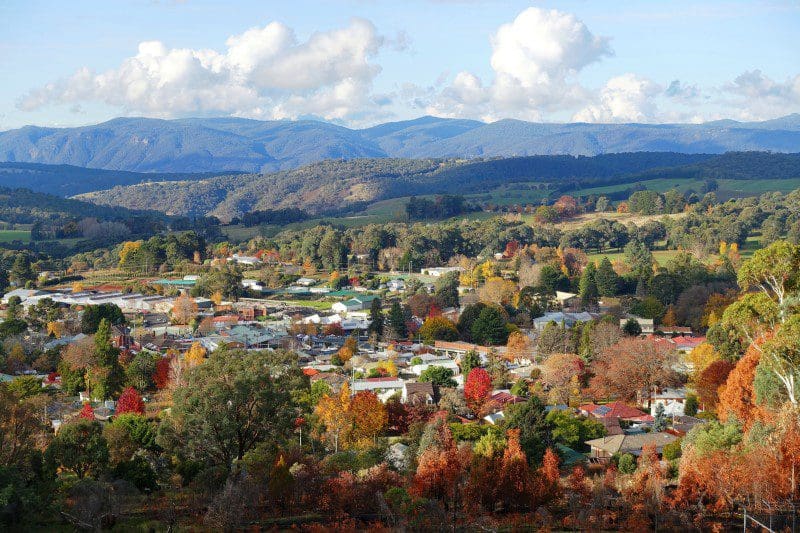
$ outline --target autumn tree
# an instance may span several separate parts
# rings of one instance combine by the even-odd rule
[[[533,357],[533,348],[531,339],[525,334],[519,331],[514,331],[509,336],[506,345],[506,351],[505,356],[508,361],[515,362],[527,360],[531,360]]]
[[[349,414],[353,421],[353,426],[351,437],[356,446],[365,447],[374,444],[379,434],[386,428],[388,421],[388,413],[386,407],[375,394],[369,391],[361,391],[354,395],[349,405]]]
[[[352,428],[353,422],[350,410],[351,399],[349,383],[345,381],[339,393],[331,395],[325,394],[319,401],[315,410],[315,414],[319,419],[325,430],[324,439],[333,444],[334,449],[334,453],[338,453],[340,445],[346,442]]]
[[[170,378],[170,368],[172,357],[166,356],[168,357],[160,357],[156,362],[155,369],[152,378],[156,388],[160,390],[164,389],[168,386]]]
[[[141,396],[136,389],[132,387],[128,387],[123,392],[117,402],[115,414],[131,413],[144,414],[145,410],[144,402]]]
[[[452,341],[458,340],[458,331],[454,323],[443,317],[440,316],[436,317],[428,317],[420,328],[418,332],[424,341],[430,343],[437,340]]]
[[[199,341],[194,341],[185,354],[184,359],[185,363],[190,367],[195,367],[203,363],[206,357],[207,351]]]
[[[697,377],[695,381],[695,387],[705,410],[716,411],[717,404],[719,400],[719,391],[720,387],[724,386],[730,373],[734,369],[735,365],[731,362],[718,360],[708,365]]]
[[[574,354],[555,353],[549,356],[542,365],[541,382],[547,387],[551,401],[563,404],[568,404],[571,397],[575,396],[579,391],[575,390],[579,385],[585,374],[585,364],[582,358]]]
[[[714,348],[712,344],[704,342],[692,349],[688,356],[688,359],[692,366],[692,370],[695,375],[699,375],[711,364],[721,358]]]
[[[720,389],[717,410],[720,420],[725,421],[731,419],[739,421],[745,428],[749,428],[755,421],[763,418],[763,410],[757,405],[754,384],[755,373],[761,358],[761,353],[752,345],[730,372],[724,386]]]
[[[501,305],[505,305],[511,303],[517,290],[517,286],[514,282],[498,277],[490,277],[482,287],[478,289],[478,296],[481,302],[488,304]]]
[[[171,316],[176,324],[188,324],[198,315],[198,307],[196,301],[186,293],[182,293],[174,302],[171,312]]]
[[[604,397],[616,397],[623,401],[634,402],[639,399],[640,394],[645,393],[649,397],[656,387],[667,387],[679,383],[679,377],[673,369],[676,361],[676,353],[669,344],[655,339],[624,338],[598,356],[592,364],[593,377],[590,385],[597,395]]]
[[[492,392],[492,379],[488,372],[481,367],[471,369],[467,377],[464,387],[464,394],[467,405],[474,413],[481,414]]]

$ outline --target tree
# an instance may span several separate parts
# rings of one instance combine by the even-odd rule
[[[184,356],[184,360],[189,367],[196,367],[204,362],[207,354],[207,351],[199,341],[194,341]]]
[[[152,380],[158,390],[166,389],[169,384],[170,378],[170,368],[172,357],[168,356],[166,357],[159,357],[156,362]]]
[[[109,303],[87,306],[84,310],[81,319],[81,332],[88,335],[96,333],[102,320],[106,320],[111,325],[120,325],[125,323],[125,319],[121,310],[117,305]]]
[[[110,397],[116,393],[122,386],[124,377],[123,370],[119,362],[119,350],[112,345],[111,340],[111,324],[106,318],[101,319],[96,333],[94,337],[94,355],[97,367],[94,371],[96,378],[95,394],[102,399]]]
[[[597,303],[598,289],[596,283],[596,267],[594,262],[589,262],[583,270],[579,283],[579,295],[583,306],[589,306]]]
[[[688,394],[685,401],[684,410],[684,414],[687,416],[694,416],[698,413],[699,402],[697,396],[694,394]]]
[[[457,382],[453,378],[454,374],[452,370],[448,368],[439,366],[430,366],[422,372],[419,377],[419,382],[429,382],[438,387],[453,387],[457,386]]]
[[[533,349],[531,340],[527,335],[519,331],[516,331],[511,333],[508,337],[505,356],[508,361],[513,362],[533,359]]]
[[[520,443],[531,465],[540,465],[546,449],[552,446],[553,442],[552,436],[553,426],[546,418],[545,406],[537,396],[532,396],[526,402],[513,405],[507,409],[507,429],[520,429]]]
[[[442,276],[436,281],[434,294],[440,306],[444,308],[459,306],[459,296],[458,292],[459,280],[458,272],[448,272]]]
[[[453,341],[458,340],[458,331],[452,321],[440,316],[438,317],[428,317],[420,328],[418,332],[424,341],[430,343],[436,340]]]
[[[457,324],[457,328],[462,338],[467,341],[473,341],[471,330],[474,323],[478,318],[483,310],[487,307],[485,304],[478,302],[479,303],[467,305],[461,313]]]
[[[754,385],[755,374],[761,358],[761,353],[752,345],[730,372],[724,385],[719,392],[719,400],[717,406],[717,413],[721,421],[734,420],[739,421],[745,428],[749,428],[753,423],[763,417],[763,411],[756,401]]]
[[[554,409],[547,414],[547,421],[553,425],[552,437],[555,441],[573,449],[581,449],[586,441],[606,436],[607,431],[604,425],[598,420],[574,415],[568,411],[558,409]]]
[[[79,419],[82,419],[94,421],[95,419],[95,414],[93,408],[89,402],[85,402],[78,416]]]
[[[235,460],[240,460],[250,450],[262,443],[277,445],[291,437],[298,409],[293,399],[298,392],[308,388],[308,380],[297,366],[296,356],[280,351],[271,352],[228,350],[223,348],[216,350],[205,363],[192,369],[188,374],[186,386],[177,386],[173,393],[173,407],[171,413],[162,424],[165,428],[161,443],[164,447],[179,448],[191,459],[230,468]]]
[[[334,449],[334,453],[338,453],[340,445],[346,443],[353,424],[350,408],[351,401],[349,384],[345,381],[339,393],[334,395],[324,394],[316,406],[315,413],[320,420],[325,430],[325,439],[333,443]]]
[[[656,406],[654,415],[653,430],[654,431],[660,432],[665,430],[667,426],[667,423],[664,412],[665,410],[663,403],[658,403]]]
[[[492,391],[492,381],[491,377],[487,371],[481,368],[472,368],[467,376],[464,388],[464,394],[467,405],[474,413],[481,414],[489,398]]]
[[[642,334],[642,329],[638,321],[633,318],[629,318],[625,323],[622,329],[625,334],[631,337],[636,337]]]
[[[694,374],[699,376],[709,365],[716,361],[720,360],[720,356],[715,350],[713,345],[708,342],[704,342],[696,346],[688,355],[688,359],[692,366],[692,370]]]
[[[481,360],[479,355],[477,351],[470,349],[463,355],[460,361],[461,373],[464,375],[468,375],[473,368],[477,368],[481,366]]]
[[[109,455],[107,444],[102,432],[102,426],[98,421],[81,420],[63,425],[47,449],[45,455],[45,460],[54,469],[60,468],[74,472],[77,477],[82,480],[87,474],[97,478],[103,471],[108,463]]]
[[[471,336],[475,342],[485,345],[500,345],[505,343],[509,334],[506,324],[506,319],[499,309],[492,307],[485,307],[471,326]]]
[[[40,437],[45,432],[45,428],[41,421],[39,404],[33,400],[24,400],[5,387],[0,386],[0,466],[5,467],[24,467],[30,454],[35,450]]]
[[[396,334],[398,339],[405,339],[408,335],[408,330],[406,324],[406,316],[398,300],[395,300],[392,304],[389,315],[389,325],[393,333]]]
[[[10,281],[19,287],[24,287],[28,281],[36,281],[36,273],[32,265],[30,256],[27,252],[17,253],[15,259],[9,272]]]
[[[569,404],[572,397],[579,393],[579,384],[585,373],[585,364],[582,358],[574,354],[556,353],[550,355],[544,362],[542,366],[541,381],[549,391],[549,399],[556,403]]]
[[[156,367],[158,355],[153,354],[147,351],[140,351],[130,362],[125,370],[127,383],[141,391],[145,390],[152,386],[153,382],[152,380]]]
[[[201,276],[193,290],[193,294],[209,297],[214,300],[216,294],[221,301],[222,298],[236,300],[241,295],[243,288],[241,284],[242,276],[240,272],[231,266],[213,269],[205,275]]]
[[[117,402],[116,411],[117,414],[132,413],[144,414],[145,410],[145,406],[143,400],[134,387],[129,387],[123,391]]]
[[[591,385],[596,394],[602,397],[616,397],[623,401],[635,402],[642,392],[650,396],[656,387],[665,387],[677,384],[679,379],[673,368],[676,362],[676,355],[673,349],[666,343],[651,339],[625,338],[599,355],[592,365],[594,376],[591,381]]]
[[[711,363],[699,373],[695,381],[695,388],[703,404],[704,410],[708,410],[715,411],[719,400],[719,391],[720,387],[724,386],[730,373],[734,369],[735,365],[731,362],[719,360]]]
[[[354,423],[351,437],[357,446],[364,447],[375,444],[376,438],[386,427],[388,423],[388,412],[386,407],[375,394],[369,391],[361,391],[352,397],[349,407],[349,413]]]
[[[382,311],[382,307],[380,299],[376,298],[371,302],[370,313],[370,324],[367,331],[371,334],[375,334],[379,336],[383,335],[384,329],[384,316]]]
[[[171,313],[173,320],[178,324],[188,324],[198,315],[198,307],[195,300],[186,293],[182,293],[175,301],[172,308]]]
[[[606,256],[601,261],[596,273],[594,275],[597,291],[600,296],[614,296],[618,293],[619,289],[620,280],[610,261]]]
[[[484,285],[478,289],[478,294],[480,301],[487,304],[502,305],[506,305],[512,302],[517,289],[516,283],[499,277],[492,277],[487,279]]]

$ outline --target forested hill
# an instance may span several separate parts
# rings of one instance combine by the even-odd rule
[[[488,124],[479,121],[425,117],[414,120],[382,124],[371,128],[358,130],[318,121],[262,121],[234,118],[185,119],[167,120],[141,118],[119,118],[100,124],[75,128],[46,128],[30,126],[0,133],[0,161],[39,163],[142,172],[261,172],[285,170],[328,159],[386,158],[455,158],[504,157],[557,154],[590,155],[644,151],[695,153],[722,153],[730,151],[800,152],[800,113],[774,120],[761,122],[718,121],[702,124],[560,124],[502,120]]]
[[[36,191],[67,197],[87,192],[152,181],[187,181],[203,179],[219,175],[219,172],[201,173],[146,173],[86,168],[67,165],[50,165],[35,163],[24,163],[2,162],[0,166],[0,186],[11,188],[25,188]]]
[[[610,154],[592,157],[541,156],[473,161],[433,159],[360,159],[348,161],[325,161],[293,170],[261,175],[222,176],[188,183],[180,182],[148,183],[89,193],[79,198],[107,205],[115,205],[138,209],[162,206],[167,214],[197,216],[211,214],[226,220],[256,210],[294,207],[316,214],[360,206],[380,200],[416,195],[485,193],[497,187],[511,183],[530,183],[549,186],[554,193],[581,187],[637,182],[660,178],[681,178],[778,179],[800,178],[800,154],[732,153],[722,155],[650,153]]]

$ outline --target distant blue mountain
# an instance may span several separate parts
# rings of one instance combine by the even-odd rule
[[[365,129],[357,130],[318,121],[262,121],[234,118],[201,118],[170,120],[142,118],[120,118],[96,125],[73,128],[46,128],[29,126],[0,133],[0,161],[65,165],[101,169],[155,173],[183,173],[239,171],[262,172],[290,169],[322,160],[393,157],[428,158],[452,157],[463,158],[560,154],[583,155],[644,151],[669,151],[685,153],[723,153],[729,151],[753,151],[800,152],[800,113],[764,122],[746,123],[729,120],[698,124],[558,124],[503,120],[488,124],[479,121],[425,117],[414,120],[388,123]]]

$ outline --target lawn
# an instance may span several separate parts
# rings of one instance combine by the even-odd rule
[[[14,241],[30,242],[30,230],[0,230],[0,243],[9,243]]]

